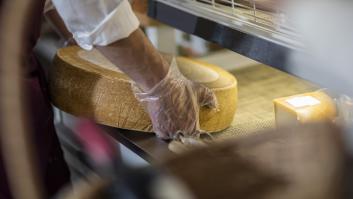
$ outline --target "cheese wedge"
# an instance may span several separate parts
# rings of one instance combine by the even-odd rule
[[[277,127],[280,127],[288,125],[297,125],[301,123],[307,123],[325,121],[331,121],[335,119],[336,115],[336,106],[333,100],[325,92],[321,91],[318,91],[309,93],[280,98],[274,100],[275,118]]]
[[[49,75],[50,92],[52,103],[58,108],[73,115],[91,118],[99,123],[115,127],[146,132],[152,132],[152,126],[148,115],[144,110],[142,106],[135,98],[131,88],[131,80],[113,64],[101,54],[97,50],[85,51],[76,46],[59,49]],[[237,102],[237,81],[233,75],[217,66],[201,62],[186,58],[178,57],[177,60],[179,68],[183,75],[189,79],[204,85],[213,90],[217,98],[219,106],[219,111],[204,107],[200,109],[200,125],[201,129],[209,132],[217,132],[229,127],[235,114]]]

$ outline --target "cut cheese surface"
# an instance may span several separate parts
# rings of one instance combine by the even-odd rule
[[[311,96],[299,96],[301,97],[296,97],[290,98],[285,102],[295,108],[301,108],[309,106],[316,106],[322,103],[317,99]]]
[[[102,124],[132,130],[147,132],[152,132],[152,126],[148,115],[144,110],[142,106],[135,98],[131,88],[132,81],[112,63],[96,50],[88,51],[84,51],[76,46],[58,49],[49,77],[50,92],[52,103],[60,109],[73,115],[91,118]],[[230,126],[236,111],[238,91],[237,88],[237,81],[234,76],[218,66],[181,57],[177,57],[178,66],[182,74],[190,80],[200,83],[214,91],[218,101],[219,107],[219,111],[204,107],[200,108],[200,123],[201,129],[210,132],[215,132],[223,130]]]
[[[276,122],[277,126],[284,126],[290,124],[295,124],[312,122],[327,121],[332,121],[336,116],[336,106],[334,102],[329,95],[322,91],[317,91],[315,92],[307,93],[293,96],[276,99],[274,101],[275,114]]]

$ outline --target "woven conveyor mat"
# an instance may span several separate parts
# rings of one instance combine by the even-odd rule
[[[239,97],[237,111],[231,127],[221,132],[214,134],[216,137],[221,139],[229,137],[244,135],[275,127],[275,117],[274,112],[273,99],[313,91],[318,88],[308,82],[267,66],[263,65],[256,65],[249,67],[235,70],[230,72],[235,75],[238,81]]]

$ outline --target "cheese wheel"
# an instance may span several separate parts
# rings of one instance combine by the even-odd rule
[[[49,75],[50,93],[53,104],[60,109],[76,116],[86,117],[94,119],[98,123],[120,128],[145,132],[152,132],[152,126],[148,115],[144,110],[142,106],[135,98],[131,88],[131,81],[128,76],[122,72],[101,54],[97,50],[87,51],[82,50],[76,46],[59,49],[55,58]],[[179,57],[177,59],[178,67],[185,77],[193,81],[201,83],[214,91],[219,104],[219,109],[218,111],[204,107],[200,108],[200,123],[201,129],[210,132],[217,132],[229,127],[235,114],[237,102],[237,82],[234,76],[219,67],[209,64],[185,58]]]
[[[293,96],[276,99],[274,100],[275,114],[276,123],[278,127],[285,126],[291,124],[295,124],[315,122],[330,121],[334,120],[336,116],[336,106],[333,100],[325,92],[321,91],[317,91],[315,92],[307,93]]]

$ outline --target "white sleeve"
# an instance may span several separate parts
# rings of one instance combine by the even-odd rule
[[[139,22],[132,10],[128,0],[52,0],[58,12],[62,18],[68,29],[72,34],[78,45],[87,50],[92,49],[94,45],[101,46],[109,45],[114,42],[127,37],[138,28]]]
[[[46,0],[45,3],[44,9],[43,13],[45,13],[51,10],[55,9],[54,5],[53,5],[51,0]]]

